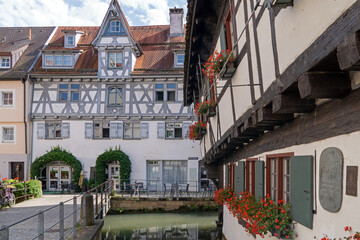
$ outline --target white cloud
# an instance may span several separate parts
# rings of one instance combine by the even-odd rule
[[[69,5],[63,0],[10,0],[12,1],[4,0],[0,0],[0,26],[40,26],[63,25],[67,25],[74,26],[79,25],[92,26],[96,26],[100,25],[108,7],[108,3],[97,0],[82,0],[82,5],[78,7]]]
[[[0,0],[0,27],[9,26],[7,27],[16,26],[100,26],[111,0]],[[169,8],[174,6],[186,8],[186,0],[118,0],[127,19],[130,25],[160,25],[169,24]]]

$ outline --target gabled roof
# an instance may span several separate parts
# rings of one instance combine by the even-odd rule
[[[18,80],[26,77],[27,73],[38,55],[39,51],[44,45],[55,28],[56,27],[0,27],[0,52],[3,55],[12,55],[8,54],[20,48],[28,46],[25,51],[13,67],[9,69],[0,69],[0,79],[11,79]],[[31,39],[29,39],[29,29],[31,29]],[[2,41],[5,37],[6,41],[2,42]]]

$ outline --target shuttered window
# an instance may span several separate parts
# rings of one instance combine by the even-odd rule
[[[275,201],[282,200],[289,201],[290,199],[290,160],[289,162],[290,157],[294,155],[294,153],[283,153],[285,154],[266,155],[266,166],[267,164],[266,173],[266,193],[270,195],[272,200]]]
[[[243,161],[238,161],[237,165],[235,167],[235,185],[234,190],[237,197],[239,194],[245,190],[245,162]]]
[[[251,194],[255,194],[255,161],[259,160],[256,158],[248,158],[250,159],[246,159],[246,191],[250,193]]]

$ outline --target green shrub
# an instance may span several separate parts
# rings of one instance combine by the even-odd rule
[[[31,175],[32,180],[33,179],[40,176],[41,169],[52,162],[59,161],[63,162],[65,164],[70,165],[73,171],[72,175],[72,179],[75,186],[76,186],[79,181],[80,175],[82,169],[82,165],[80,161],[69,152],[68,152],[58,146],[57,147],[53,147],[50,152],[48,152],[42,156],[35,159],[35,160],[31,165],[30,173]]]
[[[130,181],[131,167],[131,162],[128,156],[118,148],[114,150],[110,148],[100,155],[98,157],[96,161],[95,172],[95,180],[96,184],[100,184],[106,181],[107,176],[105,171],[107,167],[107,163],[112,162],[119,162],[120,166],[120,175],[121,183]]]
[[[27,195],[32,195],[35,197],[40,197],[42,194],[42,186],[41,181],[37,180],[29,180],[31,181],[27,181],[26,184],[27,192],[26,190]],[[20,182],[11,184],[15,189],[13,191],[16,197],[19,197],[24,196],[24,184],[23,182]]]

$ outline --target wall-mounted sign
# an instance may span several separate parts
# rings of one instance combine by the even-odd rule
[[[355,196],[357,196],[357,189],[358,171],[358,166],[347,166],[346,186],[346,195]]]
[[[320,159],[320,171],[319,194],[319,198],[321,206],[326,210],[330,212],[337,212],[340,210],[342,203],[342,197],[343,188],[342,184],[343,180],[343,155],[340,149],[333,147],[325,149],[321,154]]]
[[[198,157],[188,157],[188,160],[198,160]]]

